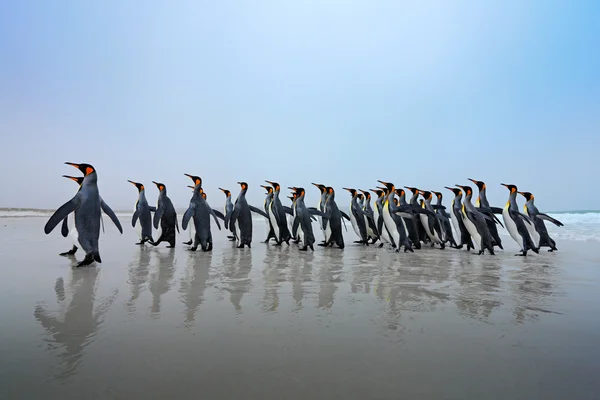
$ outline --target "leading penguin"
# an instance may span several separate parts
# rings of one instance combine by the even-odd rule
[[[100,196],[97,184],[98,179],[96,170],[92,165],[84,163],[80,164],[69,162],[64,163],[77,168],[85,175],[83,181],[78,191],[74,197],[55,211],[46,224],[43,231],[48,234],[73,211],[74,215],[75,224],[78,236],[77,240],[86,254],[84,260],[78,263],[77,267],[89,265],[95,261],[101,264],[101,259],[99,251],[99,239],[101,219],[101,212],[106,213],[116,226],[122,235],[122,228],[118,219],[112,210],[103,200]]]
[[[175,247],[176,231],[179,233],[177,214],[175,209],[170,199],[167,195],[167,187],[162,183],[152,181],[157,186],[159,193],[153,221],[154,228],[158,230],[157,235],[158,238],[156,242],[149,242],[153,245],[156,246],[164,241],[170,244],[166,248],[171,248]]]
[[[138,200],[136,201],[132,217],[132,227],[135,227],[139,219],[138,229],[139,241],[136,245],[143,245],[146,241],[153,242],[152,233],[152,220],[151,211],[153,211],[149,205],[145,196],[145,188],[143,184],[129,180],[127,181],[134,185],[138,190]]]
[[[509,197],[502,214],[506,227],[510,235],[517,243],[521,249],[521,253],[515,255],[520,256],[526,256],[529,249],[539,254],[539,241],[540,237],[535,228],[530,218],[519,212],[516,198],[518,190],[516,186],[511,184],[501,184],[509,190]]]
[[[563,223],[551,217],[546,214],[540,213],[534,203],[534,195],[529,192],[517,192],[526,198],[526,202],[524,208],[525,213],[531,218],[540,237],[539,247],[550,247],[549,252],[557,251],[556,242],[549,236],[544,220],[548,221],[559,227],[564,226]]]

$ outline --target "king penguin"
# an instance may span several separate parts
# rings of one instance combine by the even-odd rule
[[[129,180],[127,181],[134,185],[138,190],[138,199],[135,205],[132,217],[132,227],[135,227],[139,219],[138,229],[139,241],[136,245],[143,245],[146,241],[153,242],[152,233],[152,220],[151,209],[145,196],[145,186],[140,183]]]
[[[464,191],[465,196],[462,202],[462,215],[464,223],[471,237],[475,249],[479,255],[483,254],[485,249],[489,250],[490,255],[494,255],[493,243],[493,239],[489,231],[486,220],[492,218],[478,211],[476,207],[471,202],[473,192],[470,186],[455,185]]]
[[[516,186],[511,184],[501,184],[509,190],[509,197],[502,214],[506,227],[510,235],[517,243],[521,249],[521,253],[515,255],[520,256],[526,256],[529,249],[539,254],[539,241],[540,237],[536,230],[534,225],[530,218],[519,212],[516,198],[518,190]]]
[[[564,226],[561,222],[551,217],[546,214],[540,213],[534,203],[534,195],[529,192],[517,192],[526,198],[526,202],[524,208],[525,213],[531,218],[540,237],[539,247],[549,247],[549,252],[557,251],[556,242],[549,236],[544,220],[548,221],[559,227]]]
[[[312,220],[310,211],[307,208],[304,202],[305,194],[304,188],[298,187],[294,187],[296,195],[294,203],[294,223],[292,229],[292,235],[295,236],[298,228],[302,231],[302,239],[303,247],[298,250],[305,251],[309,248],[314,251],[315,238],[313,233],[311,220]],[[321,215],[323,219],[328,217]]]
[[[363,193],[364,197],[364,203],[362,208],[365,215],[364,216],[365,224],[367,231],[367,239],[371,239],[371,244],[374,244],[379,238],[379,234],[376,226],[375,219],[375,215],[373,210],[371,206],[371,195],[369,191],[363,190],[359,190]]]
[[[318,203],[317,207],[321,212],[327,213],[325,208],[328,196],[327,190],[326,186],[322,184],[312,183],[312,185],[316,186],[319,190],[321,195]],[[325,225],[325,220],[326,219],[322,218],[318,220],[320,221],[319,225],[324,237],[324,244],[327,240],[327,239],[324,227]]]
[[[259,185],[267,191],[265,195],[264,205],[264,209],[267,215],[267,228],[268,232],[267,237],[262,243],[268,243],[271,238],[277,240],[273,224],[274,217],[271,216],[271,204],[273,200],[274,190],[273,192],[273,187],[264,185]]]
[[[439,220],[442,228],[442,238],[444,242],[449,242],[451,247],[456,248],[457,244],[453,234],[450,219],[450,215],[446,211],[442,204],[443,199],[443,195],[441,192],[431,191],[436,196],[437,200],[436,206],[439,207],[436,211]]]
[[[273,226],[277,243],[275,244],[279,246],[284,242],[288,245],[291,238],[287,223],[286,212],[291,215],[291,209],[288,213],[284,208],[279,198],[281,187],[278,182],[266,181],[268,183],[273,186],[273,199],[271,203],[269,215]]]
[[[212,251],[212,238],[210,224],[210,217],[213,217],[220,231],[221,228],[216,215],[202,196],[202,180],[200,177],[186,174],[194,183],[194,191],[187,210],[183,216],[182,223],[182,227],[185,231],[191,218],[195,226],[195,236],[193,246],[188,250],[196,251],[199,244],[204,252]]]
[[[152,245],[157,246],[163,241],[169,243],[168,248],[175,248],[176,232],[179,233],[178,220],[176,211],[170,199],[167,194],[167,187],[162,183],[151,181],[155,184],[159,191],[156,210],[154,215],[153,222],[154,228],[157,229],[157,236],[158,238],[156,242],[151,242]]]
[[[230,191],[219,187],[219,188],[224,194],[226,198],[224,209],[224,225],[226,229],[229,229],[232,235],[227,237],[232,241],[239,240],[236,237],[236,227],[232,224],[230,222],[231,215],[233,211],[234,207],[231,198],[232,196]]]
[[[335,200],[335,190],[331,187],[326,187],[327,196],[324,208],[328,218],[324,220],[325,239],[325,243],[318,245],[325,247],[336,245],[342,250],[345,246],[343,236],[342,226],[343,222],[342,218],[350,219],[349,217],[340,211]]]
[[[442,238],[442,231],[441,224],[439,218],[435,215],[434,210],[431,203],[433,196],[432,192],[428,191],[420,191],[420,192],[424,198],[422,202],[422,208],[426,209],[432,212],[433,215],[429,215],[423,214],[420,215],[421,222],[428,236],[432,243],[432,248],[435,244],[439,244],[441,249],[445,248],[444,242]]]
[[[468,251],[472,248],[474,248],[471,237],[465,225],[463,220],[462,209],[462,190],[458,188],[446,187],[445,188],[453,192],[455,196],[452,201],[451,208],[452,212],[451,219],[457,239],[458,239],[456,248],[459,249],[466,245]]]
[[[267,214],[255,207],[251,206],[247,203],[246,196],[248,185],[246,182],[238,182],[241,188],[240,192],[236,200],[232,214],[229,222],[234,224],[236,231],[236,235],[238,242],[238,248],[242,248],[246,246],[251,249],[252,235],[252,217],[251,212],[255,212],[267,217]]]
[[[369,242],[368,240],[366,226],[364,218],[365,214],[363,210],[360,206],[358,202],[359,194],[355,189],[349,188],[342,188],[348,191],[351,195],[351,202],[349,208],[349,215],[351,219],[351,223],[356,234],[360,240],[354,242],[359,243],[368,246]]]
[[[502,225],[498,219],[495,214],[502,214],[502,209],[495,207],[491,207],[487,199],[486,194],[487,189],[486,185],[483,181],[479,181],[469,178],[469,180],[476,184],[479,190],[479,194],[475,204],[479,211],[488,216],[492,219],[486,219],[486,222],[491,235],[493,239],[493,245],[503,249],[501,239],[499,235],[496,223]]]
[[[65,164],[78,168],[84,175],[83,181],[76,195],[70,200],[55,211],[46,224],[43,231],[48,234],[62,221],[72,212],[74,212],[74,218],[80,246],[86,253],[84,260],[78,263],[77,267],[88,265],[95,261],[101,264],[101,259],[99,251],[99,239],[101,219],[101,212],[104,211],[117,227],[122,235],[122,228],[118,219],[112,210],[103,200],[100,196],[97,184],[98,179],[96,170],[92,165],[83,163],[79,164],[69,162]]]

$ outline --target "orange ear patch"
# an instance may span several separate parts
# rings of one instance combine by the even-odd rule
[[[86,176],[94,172],[94,169],[91,167],[87,167],[85,173]]]

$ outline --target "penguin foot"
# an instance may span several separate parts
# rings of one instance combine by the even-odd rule
[[[483,252],[485,251],[481,250],[476,254],[478,255],[482,255],[485,253]]]
[[[190,240],[186,242],[182,242],[183,244],[188,245],[192,245],[193,241],[191,240]]]
[[[412,247],[405,247],[404,252],[407,253],[405,252],[410,251],[412,253],[414,253],[414,249],[413,251]]]
[[[292,242],[295,244],[299,244],[300,242],[300,240],[293,240]]]
[[[167,248],[173,248],[176,246],[172,245],[168,245],[168,246],[165,247]]]
[[[236,247],[239,249],[243,249],[244,248],[244,244],[240,244],[240,245]]]
[[[70,250],[66,252],[61,253],[58,255],[63,256],[69,256],[73,255],[77,252],[78,248],[76,246],[72,246],[74,247]]]
[[[191,247],[186,250],[188,251],[195,252],[197,250],[197,246],[193,247]]]
[[[306,246],[304,247],[299,249],[299,251],[307,251],[308,246]]]
[[[364,241],[360,240],[358,241],[354,241],[354,243],[359,244],[364,244]]]
[[[554,252],[555,250],[558,251],[557,249],[549,249],[548,252]]]
[[[519,256],[524,257],[526,256],[526,252],[520,252],[522,253],[515,254],[515,256]]]
[[[382,248],[384,245],[384,243],[380,243],[378,247],[378,248]]]
[[[93,254],[86,254],[85,258],[74,267],[78,268],[84,266],[86,266],[91,264],[94,262],[94,258]]]
[[[330,245],[326,243],[319,243],[318,246],[323,247],[327,247]]]
[[[312,244],[308,246],[310,247],[309,248],[314,252],[314,248]]]

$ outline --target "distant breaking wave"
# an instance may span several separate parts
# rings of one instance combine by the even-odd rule
[[[562,222],[565,226],[561,227],[557,227],[550,223],[546,222],[550,235],[557,240],[567,240],[593,242],[600,242],[600,211],[591,211],[581,211],[553,212],[548,214]],[[55,210],[32,209],[22,208],[0,208],[0,218],[18,218],[49,217]],[[122,218],[131,218],[132,211],[116,211],[116,215]],[[253,215],[253,221],[260,223],[266,220],[261,216]],[[499,232],[504,235],[509,235],[505,229],[500,229]],[[179,219],[183,214],[184,210],[178,210]],[[351,234],[351,227],[348,221],[348,234]]]

